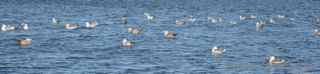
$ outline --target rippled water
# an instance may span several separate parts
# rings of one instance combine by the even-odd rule
[[[17,25],[24,20],[29,24],[30,30],[26,32],[17,31],[13,32],[0,32],[0,74],[7,74],[101,74],[108,73],[113,74],[117,73],[124,74],[191,74],[297,74],[316,74],[320,73],[320,49],[320,38],[312,36],[313,29],[316,29],[311,20],[320,14],[320,0],[1,0],[0,5],[0,23]],[[86,21],[97,20],[100,25],[94,29],[87,29],[67,30],[60,28],[53,28],[51,24],[51,18],[56,17],[64,23],[77,23],[83,25]],[[275,15],[283,15],[288,16],[289,20],[279,23],[269,25],[261,32],[255,32],[255,22],[259,20],[264,20]],[[265,64],[265,58],[271,55],[278,56],[288,61],[286,64],[274,65]],[[179,27],[175,27],[175,20],[181,19],[189,15],[194,16],[197,20],[194,22],[188,22],[185,26]],[[132,48],[124,48],[120,47],[120,43],[123,38],[127,38],[132,40],[141,42]],[[16,44],[16,40],[23,38],[32,38],[34,43],[26,48],[21,48]],[[139,27],[144,29],[143,35],[138,36],[134,36],[126,32],[128,26]],[[218,57],[211,56],[211,49],[214,46],[219,46],[227,49],[226,53]],[[174,31],[178,33],[177,39],[173,40],[168,40],[164,39],[162,31],[165,30]],[[224,17],[224,22],[216,24],[208,23],[207,16],[217,16]],[[259,19],[248,21],[239,21],[239,15],[257,15]],[[142,14],[147,12],[157,17],[155,22],[148,22]],[[122,24],[119,18],[125,15],[129,17],[128,25]],[[239,23],[232,25],[227,22],[234,21]]]

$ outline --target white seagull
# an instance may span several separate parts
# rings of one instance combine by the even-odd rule
[[[29,29],[28,24],[24,23],[21,24],[23,30],[28,30]]]
[[[148,13],[144,13],[144,14],[147,18],[149,20],[154,20],[155,18],[155,16],[152,16],[152,15]]]
[[[125,39],[122,40],[122,46],[124,47],[128,47],[129,48],[133,46],[133,42],[132,42],[125,38]]]
[[[272,65],[273,64],[280,64],[285,63],[285,60],[278,58],[277,58],[274,56],[269,56],[268,63]]]
[[[223,54],[226,50],[222,48],[217,48],[219,47],[215,46],[211,49],[212,54],[214,55],[218,55]]]
[[[95,21],[88,21],[90,22],[86,22],[86,27],[89,28],[94,28],[99,24]]]

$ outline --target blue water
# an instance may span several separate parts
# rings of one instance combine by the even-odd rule
[[[320,38],[312,35],[313,29],[317,28],[313,24],[312,19],[320,15],[320,0],[0,0],[0,23],[6,24],[17,25],[24,20],[29,24],[30,30],[26,32],[17,31],[11,32],[0,32],[0,74],[320,74]],[[51,24],[51,18],[56,17],[64,23],[75,23],[83,25],[86,21],[97,20],[99,24],[97,28],[93,29],[88,29],[66,30],[62,28],[53,28]],[[285,15],[290,19],[280,23],[270,24],[261,32],[255,32],[255,22],[259,20],[264,20],[275,15]],[[274,65],[265,64],[265,58],[271,55],[278,56],[288,62],[284,64]],[[189,22],[185,25],[180,27],[175,26],[175,20],[181,19],[191,14],[197,20],[194,22]],[[124,48],[120,47],[120,43],[123,38],[141,42],[132,48]],[[21,48],[16,44],[16,40],[22,38],[30,38],[34,40],[31,45],[25,48]],[[136,36],[127,33],[127,26],[143,28],[144,31],[142,35]],[[168,40],[164,39],[162,31],[166,30],[178,32],[176,40]],[[210,48],[214,46],[219,46],[225,48],[226,52],[220,56],[212,56]],[[217,16],[224,17],[224,21],[216,24],[208,23],[207,16]],[[254,15],[259,16],[257,20],[242,21],[238,20],[240,15]],[[143,13],[149,13],[157,17],[153,23],[146,20]],[[122,24],[119,18],[124,15],[128,16],[128,25]],[[234,21],[239,23],[232,25],[227,22]]]

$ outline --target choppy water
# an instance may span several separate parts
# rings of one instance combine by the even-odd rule
[[[1,0],[0,5],[0,23],[9,24],[18,24],[25,20],[29,25],[31,29],[27,32],[0,32],[0,74],[103,74],[108,73],[113,74],[117,73],[124,74],[219,74],[320,74],[320,45],[320,38],[312,36],[312,31],[316,28],[312,24],[312,18],[320,15],[320,1],[316,0]],[[255,22],[258,20],[244,21],[239,20],[239,15],[257,15],[259,21],[275,15],[284,15],[291,19],[288,21],[267,26],[262,32],[255,32]],[[97,20],[100,25],[94,29],[85,29],[69,30],[53,28],[51,22],[51,17],[56,17],[65,23],[77,23],[83,25],[85,21]],[[271,55],[278,56],[288,61],[286,64],[274,65],[265,64],[265,58]],[[175,27],[175,20],[184,18],[189,15],[193,15],[197,20],[192,23],[188,22],[185,26],[179,27]],[[131,48],[120,48],[120,41],[124,38],[142,42]],[[134,36],[126,32],[126,26],[140,27],[144,29],[143,35],[138,36]],[[21,48],[16,44],[16,40],[22,38],[32,38],[34,43],[26,48]],[[212,57],[210,50],[214,46],[220,46],[226,49],[226,53],[219,57]],[[163,38],[162,30],[174,31],[178,33],[177,39],[169,41]],[[225,21],[221,23],[215,24],[207,22],[207,16],[219,16],[224,17]],[[155,22],[148,23],[143,15],[146,11],[157,17]],[[121,24],[119,18],[125,15],[129,17],[128,25]],[[231,26],[228,21],[235,21],[239,23]],[[283,48],[288,50],[279,50],[279,48]]]

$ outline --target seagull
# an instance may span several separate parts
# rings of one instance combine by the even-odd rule
[[[258,17],[251,15],[247,16],[240,16],[240,20],[245,20],[256,19]]]
[[[287,17],[283,15],[277,15],[273,18],[283,19]]]
[[[6,26],[5,24],[2,24],[1,29],[1,31],[7,31]]]
[[[175,32],[165,31],[164,30],[164,35],[166,39],[174,39],[175,38],[177,34]]]
[[[1,29],[1,31],[11,31],[15,30],[15,27],[13,26],[2,24]]]
[[[132,42],[125,38],[125,39],[122,40],[122,46],[125,47],[129,47],[129,48],[133,46],[133,42]]]
[[[214,23],[218,23],[223,21],[224,20],[220,17],[210,17],[210,16],[207,18],[209,22]]]
[[[65,24],[64,28],[65,26],[65,30],[66,29],[70,30],[79,28],[81,26],[77,24]]]
[[[270,18],[268,23],[272,23],[273,24],[283,21],[288,20],[286,19],[287,17],[283,15],[275,15],[277,16],[273,16]]]
[[[237,22],[235,21],[231,21],[228,23],[233,24],[237,24]]]
[[[142,33],[142,31],[137,28],[130,27],[126,30],[128,30],[128,32],[134,35],[138,35]]]
[[[271,18],[270,20],[269,18],[269,23],[273,24],[276,23],[275,19]]]
[[[15,30],[15,27],[10,25],[7,25],[7,30],[11,31]]]
[[[180,20],[176,20],[176,24],[177,26],[181,26],[185,24],[185,21]]]
[[[273,64],[280,64],[285,63],[285,60],[279,59],[281,58],[277,58],[274,56],[269,56],[268,63],[272,65]]]
[[[132,27],[130,27],[127,29],[129,33],[132,33],[134,28]]]
[[[317,16],[314,20],[316,24],[320,24],[320,18],[318,17]]]
[[[186,21],[188,21],[192,22],[196,21],[195,17],[194,19],[193,16],[187,16]]]
[[[24,47],[30,45],[32,41],[32,39],[26,38],[18,40],[17,39],[17,44]]]
[[[155,18],[155,16],[152,16],[152,15],[148,13],[144,13],[144,14],[147,18],[149,20],[154,20]]]
[[[257,32],[261,32],[263,28],[266,23],[265,21],[260,21],[256,22],[256,30]]]
[[[225,51],[225,49],[221,48],[216,47],[218,46],[214,46],[211,50],[213,55],[219,55],[224,53]]]
[[[318,36],[320,36],[320,31],[317,29],[315,29],[313,35]]]
[[[29,29],[28,24],[24,23],[21,24],[23,30],[28,30]]]
[[[121,20],[123,24],[127,24],[128,22],[128,17],[127,16],[123,16],[122,15]]]
[[[88,21],[90,22],[86,22],[86,28],[94,28],[99,24],[95,21]]]
[[[60,21],[59,22],[57,18],[52,18],[52,22],[54,25],[58,25]]]

